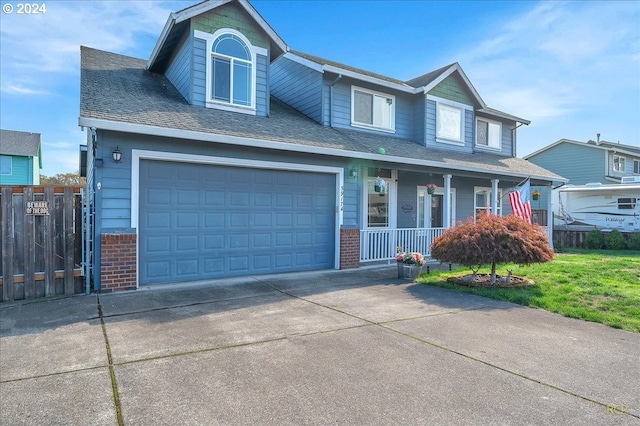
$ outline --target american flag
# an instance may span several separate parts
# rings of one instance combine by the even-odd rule
[[[530,181],[528,178],[520,187],[516,187],[513,191],[509,193],[509,198],[510,204],[513,214],[521,217],[531,223],[531,208],[530,185]]]

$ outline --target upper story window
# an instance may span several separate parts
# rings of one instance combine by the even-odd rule
[[[634,160],[633,165],[633,174],[638,175],[640,175],[640,160]]]
[[[436,111],[437,131],[436,135],[438,139],[444,139],[448,141],[460,142],[464,142],[463,117],[463,109],[458,107],[441,103],[437,103]]]
[[[12,175],[12,157],[10,156],[0,155],[0,175]]]
[[[625,166],[625,157],[617,156],[619,155],[614,155],[613,158],[613,171],[615,172],[619,172],[624,173],[626,169]]]
[[[236,30],[228,28],[218,30],[213,34],[197,30],[193,31],[195,38],[206,41],[207,58],[205,62],[206,70],[206,88],[205,103],[207,107],[256,115],[256,93],[257,55],[267,55],[267,50],[257,46],[253,46],[243,34]]]
[[[377,92],[354,86],[352,86],[351,95],[351,119],[352,125],[357,126],[368,127],[386,131],[395,131],[395,96]]]
[[[501,142],[502,128],[501,123],[484,119],[476,119],[476,145],[484,148],[501,149]]]
[[[211,96],[212,100],[247,107],[252,105],[253,86],[252,75],[253,61],[251,51],[245,42],[236,35],[227,33],[220,36],[214,41],[211,51],[212,73]]]

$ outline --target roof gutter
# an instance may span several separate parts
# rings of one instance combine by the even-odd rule
[[[243,146],[325,155],[347,158],[389,162],[411,165],[433,167],[455,171],[462,170],[459,166],[433,161],[379,154],[351,151],[335,148],[327,148],[275,141],[266,139],[250,138],[219,134],[214,134],[185,130],[146,125],[121,122],[91,118],[80,116],[78,125],[88,127],[94,127],[104,130],[156,136],[178,139],[183,139]],[[523,178],[530,177],[534,179],[546,181],[565,181],[567,179],[510,172],[504,172],[476,167],[464,166],[464,171],[487,174],[492,173],[512,177]]]

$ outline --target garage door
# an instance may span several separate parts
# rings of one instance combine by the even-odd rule
[[[140,164],[139,271],[140,285],[245,275],[333,268],[335,248],[335,175],[329,174],[144,160]]]

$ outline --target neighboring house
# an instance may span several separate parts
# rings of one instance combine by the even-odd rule
[[[0,185],[38,185],[40,182],[40,171],[42,167],[41,144],[41,135],[38,133],[33,133],[9,130],[0,130]]]
[[[582,185],[598,182],[604,184],[621,183],[623,177],[629,178],[637,177],[640,182],[640,147],[605,141],[594,141],[582,142],[566,139],[562,139],[524,157],[527,160],[568,179],[568,184],[575,185]],[[541,193],[540,204],[546,207],[548,191],[544,188],[539,188]],[[556,182],[557,186],[562,182]]]
[[[487,107],[457,62],[406,82],[291,50],[246,0],[204,2],[171,14],[148,61],[85,47],[81,49],[81,95],[79,124],[87,129],[87,157],[88,200],[95,214],[93,276],[95,290],[109,291],[163,283],[278,272],[358,267],[363,262],[393,259],[397,245],[428,254],[430,241],[444,229],[483,210],[509,215],[506,192],[528,177],[534,185],[548,185],[563,178],[515,155],[516,128],[530,121]],[[434,194],[428,194],[427,184],[437,184]]]

